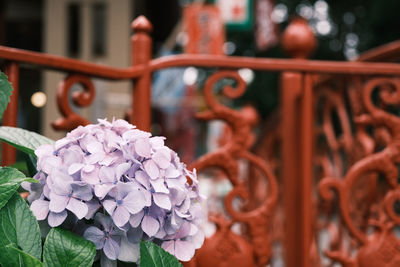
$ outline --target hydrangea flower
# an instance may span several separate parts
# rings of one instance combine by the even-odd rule
[[[138,260],[140,240],[150,240],[158,244],[182,261],[187,261],[192,258],[197,248],[201,247],[204,237],[200,225],[205,216],[199,204],[204,198],[199,194],[196,173],[188,170],[176,153],[164,145],[165,137],[152,137],[150,133],[138,130],[132,125],[122,120],[107,121],[100,119],[98,124],[79,127],[67,134],[65,138],[59,140],[53,145],[43,145],[34,152],[38,156],[37,173],[34,177],[41,183],[33,184],[24,183],[24,188],[30,191],[31,210],[38,220],[46,220],[51,227],[56,227],[67,221],[84,222],[87,228],[83,233],[83,237],[93,242],[101,255],[101,261],[114,263],[118,260],[133,262]]]

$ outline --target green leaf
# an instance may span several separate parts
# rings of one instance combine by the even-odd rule
[[[35,217],[30,210],[27,204],[18,193],[14,193],[14,194],[4,207],[0,211],[0,264],[6,265],[3,263],[12,261],[14,263],[10,266],[19,266],[21,263],[21,259],[10,254],[6,248],[7,245],[11,244],[16,247],[38,259],[41,259],[41,239],[39,227]]]
[[[28,173],[32,178],[37,172],[37,167],[36,169],[37,163],[37,159],[35,155],[34,155],[23,153],[27,168],[28,172]]]
[[[6,248],[9,254],[10,254],[15,258],[19,257],[20,261],[23,264],[20,266],[33,267],[44,267],[44,264],[39,260],[27,253],[11,245],[7,245]]]
[[[22,182],[26,180],[25,175],[19,171],[13,168],[7,167],[0,167],[0,209],[4,207],[9,199],[10,199],[17,190]]]
[[[143,267],[182,267],[182,265],[174,256],[167,252],[163,249],[155,244],[151,242],[145,241],[141,241],[140,246],[140,266]]]
[[[46,267],[77,266],[91,266],[94,260],[96,253],[96,249],[95,245],[91,242],[84,239],[66,230],[59,228],[52,228],[48,234],[45,242],[43,256],[44,262]]]
[[[44,144],[54,144],[54,141],[46,137],[33,132],[18,128],[14,127],[0,126],[0,140],[5,142],[24,152],[29,154],[34,155],[34,151],[40,146]]]
[[[4,73],[0,72],[0,120],[3,116],[3,114],[6,109],[8,104],[10,101],[10,97],[12,93],[13,89],[10,82],[9,83],[8,78]]]

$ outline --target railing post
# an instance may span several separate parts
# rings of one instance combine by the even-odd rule
[[[133,103],[133,113],[130,114],[130,122],[137,126],[140,130],[150,131],[151,119],[151,74],[148,68],[148,64],[151,59],[152,49],[152,40],[150,36],[152,29],[151,23],[143,16],[140,16],[134,20],[131,25],[134,31],[134,33],[131,39],[132,45],[132,65],[138,65],[143,64],[145,67],[144,73],[134,83],[132,105]]]
[[[17,127],[18,107],[18,93],[19,71],[18,63],[12,62],[7,65],[5,73],[8,77],[9,82],[12,84],[13,89],[9,104],[8,105],[3,117],[3,121],[2,126],[10,126]],[[16,150],[11,146],[2,142],[2,166],[8,166],[16,162]]]
[[[311,246],[313,231],[312,204],[311,200],[312,188],[312,164],[313,134],[313,105],[312,100],[313,96],[311,75],[298,72],[283,72],[281,78],[282,129],[282,171],[284,186],[284,202],[286,223],[285,228],[285,254],[286,266],[291,267],[307,267],[311,266],[310,250]],[[296,60],[301,60],[307,58],[310,53],[314,50],[316,43],[316,39],[306,21],[296,17],[287,28],[283,35],[282,44],[285,50]]]

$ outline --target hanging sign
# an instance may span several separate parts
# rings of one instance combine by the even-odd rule
[[[256,26],[255,35],[256,45],[258,50],[262,51],[266,50],[272,46],[277,44],[279,40],[278,33],[278,29],[276,24],[272,21],[271,16],[274,6],[274,0],[257,0],[255,8],[255,20]]]
[[[193,4],[184,8],[184,20],[185,30],[187,37],[187,42],[185,45],[185,53],[205,54],[223,55],[223,45],[225,41],[225,35],[224,28],[219,9],[213,5],[203,5]]]
[[[215,0],[217,5],[220,10],[222,18],[224,22],[228,29],[235,30],[251,30],[253,23],[253,10],[252,6],[253,0]]]

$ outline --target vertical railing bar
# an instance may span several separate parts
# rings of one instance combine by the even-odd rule
[[[310,266],[310,251],[312,234],[312,167],[313,145],[313,97],[312,78],[311,74],[304,74],[304,82],[301,105],[301,138],[300,142],[301,148],[301,154],[300,158],[301,164],[301,187],[298,188],[301,190],[301,224],[302,243],[300,249],[303,256],[301,266]]]
[[[12,84],[13,89],[12,94],[10,98],[10,102],[8,105],[3,117],[3,121],[2,126],[10,126],[17,127],[18,107],[18,98],[19,70],[19,65],[15,62],[11,62],[7,64],[5,72],[8,77],[9,82]],[[7,166],[13,164],[16,160],[16,150],[11,146],[2,142],[2,166]]]
[[[282,133],[282,173],[284,188],[283,197],[285,213],[285,266],[290,267],[300,267],[302,256],[299,246],[302,241],[301,239],[302,235],[297,223],[302,215],[299,206],[301,202],[301,195],[299,194],[300,182],[299,139],[300,117],[299,102],[299,96],[301,93],[303,83],[302,78],[302,74],[297,72],[284,72],[281,77],[281,81]]]
[[[135,65],[143,64],[146,66],[142,75],[134,81],[133,97],[132,101],[133,105],[133,113],[130,114],[130,122],[137,126],[140,129],[146,131],[150,131],[151,121],[151,73],[149,69],[149,63],[151,59],[152,47],[152,41],[149,33],[152,31],[152,25],[143,15],[133,21],[132,26],[134,33],[132,37],[132,64]]]

